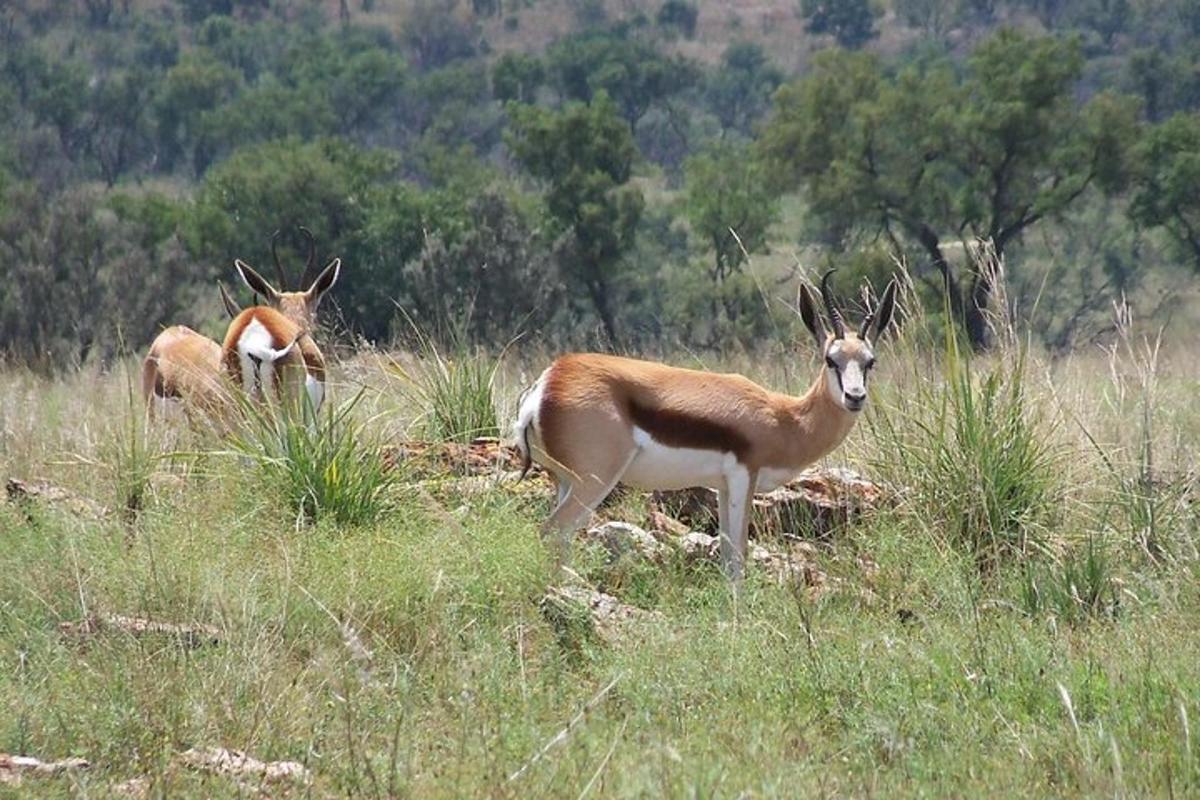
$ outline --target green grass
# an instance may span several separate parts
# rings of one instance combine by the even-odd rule
[[[263,439],[290,457],[227,457],[224,443],[194,441],[177,427],[150,435],[125,428],[120,378],[84,371],[49,381],[17,372],[0,374],[0,468],[5,476],[45,477],[115,507],[114,487],[141,486],[137,515],[89,521],[56,508],[0,507],[0,752],[89,759],[90,770],[0,788],[0,797],[108,796],[121,781],[145,776],[155,797],[246,797],[236,783],[179,767],[175,755],[191,747],[238,747],[259,758],[300,760],[315,773],[311,796],[423,797],[1196,796],[1200,772],[1191,726],[1200,716],[1200,568],[1196,559],[1195,482],[1200,412],[1191,402],[1197,374],[1186,354],[1162,360],[1148,428],[1127,426],[1143,394],[1107,405],[1113,384],[1101,359],[1052,366],[1030,353],[1019,363],[1009,353],[960,365],[904,340],[883,347],[869,419],[831,459],[904,488],[893,506],[855,521],[817,551],[833,589],[814,598],[751,569],[743,595],[734,599],[714,565],[608,562],[597,549],[576,548],[575,565],[590,583],[657,614],[604,639],[581,620],[546,614],[541,597],[558,582],[536,530],[552,502],[499,485],[486,491],[415,472],[387,491],[388,505],[339,522],[335,488],[296,526],[310,482],[373,451],[376,431],[411,427],[424,408],[381,422],[361,404],[331,405],[321,421]],[[220,644],[189,649],[163,635],[140,638],[111,629],[80,641],[57,627],[90,614],[123,614],[216,626]],[[1170,478],[1170,513],[1156,512],[1155,537],[1169,557],[1151,557],[1125,510],[1126,479],[1146,472],[1146,440],[1153,442],[1152,486]],[[1039,547],[1013,548],[983,571],[977,554],[996,536],[1017,544],[1035,532]],[[633,492],[613,507],[635,522],[643,503]],[[1049,448],[1054,458],[1030,468],[1020,448]],[[1038,506],[1023,491],[998,490],[1034,480]],[[1044,427],[1041,414],[1059,414],[1076,424]],[[759,363],[760,379],[779,381],[772,364]]]

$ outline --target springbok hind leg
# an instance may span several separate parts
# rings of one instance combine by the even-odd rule
[[[558,475],[558,504],[542,527],[542,539],[554,538],[556,566],[560,568],[567,563],[573,535],[587,520],[596,507],[611,493],[639,452],[639,448],[633,448],[622,460],[585,475]]]

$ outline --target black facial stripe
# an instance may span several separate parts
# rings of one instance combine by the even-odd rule
[[[837,379],[838,389],[844,393],[844,389],[842,379],[842,372],[833,359],[827,356],[827,366],[833,370]]]

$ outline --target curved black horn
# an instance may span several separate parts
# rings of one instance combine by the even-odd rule
[[[859,339],[867,339],[867,333],[875,317],[875,312],[871,312],[866,315],[863,321],[859,334]]]
[[[287,279],[277,253],[276,245],[277,241],[281,234],[281,230],[276,230],[273,234],[271,240],[271,250],[279,283],[278,291],[287,291]]]
[[[828,284],[829,278],[837,269],[831,269],[824,274],[821,280],[820,287],[821,294],[834,332],[835,338],[840,339],[845,337],[845,329],[842,316],[833,299]]]
[[[297,227],[305,236],[308,242],[308,255],[299,290],[303,291],[308,287],[312,272],[315,267],[317,253],[315,237],[311,230],[302,225]]]

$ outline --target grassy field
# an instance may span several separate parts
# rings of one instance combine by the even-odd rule
[[[337,403],[368,387],[350,413],[307,434],[351,443],[353,454],[300,442],[275,453],[269,430],[238,445],[173,428],[145,431],[124,369],[41,378],[11,367],[0,374],[0,475],[50,480],[117,511],[96,518],[54,505],[0,505],[0,752],[88,759],[91,767],[0,788],[0,796],[108,796],[138,777],[143,797],[230,797],[254,794],[259,784],[189,769],[178,756],[190,748],[225,747],[308,766],[311,784],[267,784],[270,796],[562,797],[1027,796],[1196,796],[1200,770],[1190,725],[1200,717],[1200,606],[1195,495],[1200,424],[1195,360],[1185,350],[1157,356],[1132,336],[1115,350],[1048,363],[1011,343],[976,361],[926,341],[911,322],[908,335],[883,347],[870,412],[828,464],[852,466],[891,489],[896,501],[815,546],[827,591],[813,592],[752,570],[742,596],[732,597],[716,567],[672,558],[664,565],[608,561],[598,549],[578,548],[574,564],[584,581],[652,613],[602,637],[585,620],[545,612],[546,590],[561,583],[536,533],[551,498],[505,482],[481,489],[425,467],[373,474],[377,446],[430,429],[407,380],[446,411],[479,402],[479,380],[458,380],[467,368],[491,377],[493,361],[463,353],[438,366],[410,357],[402,368],[366,354],[341,365]],[[219,642],[190,648],[171,635],[134,635],[111,627],[80,637],[59,626],[113,614],[215,627]],[[812,370],[806,348],[782,347],[750,362],[707,365],[742,369],[771,385],[799,389]],[[497,373],[494,403],[506,411],[541,359],[509,352]],[[644,524],[644,499],[629,493],[607,514]],[[320,501],[306,506],[293,490],[303,471],[325,488]],[[356,480],[372,491],[347,501]]]

